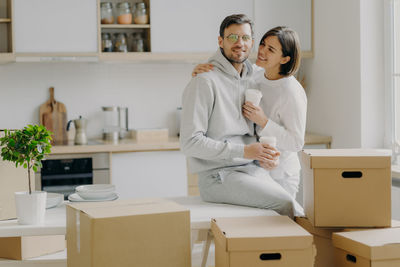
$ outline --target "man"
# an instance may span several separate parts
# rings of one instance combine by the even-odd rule
[[[199,178],[199,188],[201,196],[205,201],[249,206],[261,208],[272,209],[283,215],[287,215],[293,218],[294,210],[293,198],[277,183],[270,176],[267,170],[276,166],[276,160],[279,154],[274,148],[258,143],[254,134],[254,127],[252,123],[244,118],[241,111],[244,100],[244,91],[255,86],[251,80],[252,70],[251,63],[247,60],[254,43],[252,23],[244,14],[227,16],[220,25],[219,48],[210,61],[214,66],[213,71],[197,75],[190,82],[185,89],[183,96],[183,105],[180,138],[182,151],[189,159],[189,165],[191,172],[197,173]]]

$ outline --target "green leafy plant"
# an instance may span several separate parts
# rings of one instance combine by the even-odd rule
[[[29,190],[29,194],[31,194],[31,168],[35,171],[40,167],[42,167],[41,161],[45,156],[51,152],[51,136],[53,133],[47,130],[45,126],[41,125],[29,125],[20,130],[4,130],[5,134],[4,137],[0,137],[1,156],[4,160],[14,162],[16,167],[22,166],[28,170]]]

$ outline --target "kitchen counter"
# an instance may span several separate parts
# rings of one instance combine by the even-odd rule
[[[180,149],[179,143],[179,139],[176,137],[170,137],[167,142],[143,142],[139,143],[133,139],[127,139],[121,140],[117,143],[109,142],[110,141],[97,140],[89,141],[89,145],[75,145],[71,143],[67,145],[56,145],[51,148],[51,154],[91,153],[110,152],[114,153],[123,152],[155,151],[178,150]]]
[[[306,133],[305,136],[305,145],[324,144],[326,145],[326,148],[330,149],[331,147],[332,137],[318,134],[310,133]]]
[[[392,165],[391,168],[392,177],[392,181],[396,184],[398,184],[400,187],[400,165]]]
[[[179,137],[170,137],[167,142],[143,142],[139,143],[133,139],[127,139],[121,140],[117,143],[110,142],[101,140],[97,140],[89,141],[89,145],[75,145],[71,143],[67,145],[56,145],[52,147],[51,152],[52,155],[59,154],[93,153],[108,152],[113,153],[130,152],[157,151],[180,150]],[[325,144],[328,149],[331,145],[332,137],[328,136],[310,133],[306,133],[305,140],[305,145],[318,144]]]

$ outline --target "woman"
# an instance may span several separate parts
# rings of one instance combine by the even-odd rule
[[[260,42],[256,64],[254,78],[257,85],[263,96],[259,107],[255,106],[250,102],[245,102],[242,110],[245,117],[257,124],[257,132],[259,136],[275,136],[277,140],[277,149],[281,152],[280,163],[276,168],[270,170],[271,177],[275,180],[294,198],[297,194],[300,180],[300,168],[301,168],[297,154],[302,148],[304,144],[304,140],[306,121],[307,99],[303,88],[293,75],[297,72],[300,64],[300,47],[297,33],[289,28],[285,27],[275,27],[267,32],[263,37]],[[208,64],[200,64],[194,70],[193,75],[212,70],[212,65]]]

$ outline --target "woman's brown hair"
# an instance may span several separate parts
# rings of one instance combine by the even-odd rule
[[[265,39],[270,36],[276,36],[278,39],[282,47],[282,57],[290,56],[290,60],[286,63],[281,65],[279,74],[285,76],[294,75],[298,70],[300,65],[301,59],[301,54],[299,38],[297,33],[293,30],[287,27],[283,26],[279,26],[272,29],[265,33],[260,42],[260,45],[264,44]]]

